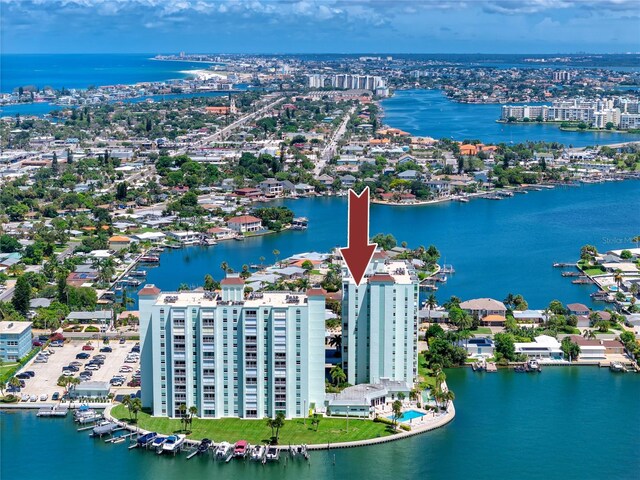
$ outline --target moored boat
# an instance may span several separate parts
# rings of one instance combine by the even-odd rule
[[[251,453],[251,457],[250,457],[252,461],[262,462],[265,456],[266,452],[266,447],[263,445],[257,445],[252,448]]]
[[[213,444],[212,440],[208,439],[209,438],[204,438],[198,446],[197,449],[198,453],[203,453],[207,452],[212,445]]]
[[[229,457],[232,453],[233,451],[233,447],[229,442],[223,441],[217,447],[215,451],[215,457],[219,459],[225,459]]]
[[[137,437],[136,443],[138,446],[145,447],[149,445],[158,435],[156,432],[150,432],[148,433],[143,435],[138,438]]]
[[[151,444],[151,448],[155,448],[156,449],[161,448],[164,443],[167,439],[167,436],[161,435],[157,435]]]
[[[279,461],[279,458],[280,452],[278,448],[273,446],[269,446],[267,450],[265,458],[266,458],[266,461]]]
[[[614,372],[627,372],[627,370],[621,362],[620,362],[615,361],[610,364],[610,370]]]
[[[178,434],[176,435],[170,435],[165,441],[162,445],[162,451],[172,453],[178,452],[186,439],[186,435],[182,434]]]
[[[243,440],[241,440],[235,443],[233,455],[238,458],[247,456],[248,450],[248,445],[247,441]]]

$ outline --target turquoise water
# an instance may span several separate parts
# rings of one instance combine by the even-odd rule
[[[626,181],[573,187],[565,187],[519,195],[502,201],[474,200],[466,204],[455,202],[431,205],[399,207],[372,205],[370,233],[392,233],[399,242],[407,241],[409,246],[436,244],[441,253],[443,261],[454,266],[457,272],[435,294],[441,302],[453,295],[463,298],[488,297],[503,299],[509,293],[520,293],[527,299],[531,308],[544,308],[554,298],[564,303],[577,302],[591,304],[589,294],[595,290],[593,286],[573,285],[569,279],[561,277],[560,270],[552,268],[552,263],[576,260],[582,245],[592,244],[602,251],[633,246],[630,239],[640,232],[640,218],[637,213],[640,202],[640,181]],[[242,242],[227,241],[212,247],[191,247],[163,252],[160,267],[148,269],[147,281],[165,289],[175,289],[182,283],[201,286],[205,274],[209,273],[219,280],[222,276],[221,264],[224,260],[237,271],[245,264],[257,264],[263,255],[267,263],[274,263],[273,249],[280,250],[280,258],[307,251],[328,251],[334,247],[346,245],[347,202],[345,198],[323,197],[283,201],[296,215],[309,218],[309,229],[246,239]]]
[[[125,444],[111,445],[89,438],[87,433],[77,433],[71,419],[38,419],[33,412],[0,413],[0,478],[46,478],[52,480],[72,478],[89,478],[96,480],[119,478],[146,480],[218,478],[226,480],[246,478],[273,480],[284,478],[300,480],[362,478],[386,480],[390,478],[459,479],[490,480],[512,478],[527,480],[563,479],[568,480],[637,480],[640,462],[637,450],[640,416],[637,401],[640,396],[640,374],[613,375],[607,370],[594,367],[550,367],[538,375],[521,375],[510,372],[491,374],[476,374],[469,369],[447,371],[449,387],[456,393],[456,419],[444,428],[400,441],[377,446],[312,453],[310,464],[297,461],[261,466],[252,463],[232,462],[226,465],[200,456],[186,462],[184,457],[159,456],[145,451],[128,451]]]
[[[563,132],[555,125],[534,124],[530,125],[496,123],[501,114],[501,104],[468,104],[452,102],[440,90],[406,90],[395,92],[394,96],[382,101],[385,124],[407,131],[415,135],[429,136],[437,139],[444,138],[451,138],[455,140],[478,139],[485,143],[518,143],[528,141],[558,142],[568,146],[600,145],[628,141],[640,140],[640,134],[629,134],[598,132]]]
[[[403,422],[404,423],[409,422],[413,419],[418,418],[420,418],[426,414],[415,410],[409,410],[404,412],[401,415],[398,419],[399,422]],[[389,416],[388,419],[393,420],[393,416]]]
[[[63,88],[86,88],[91,85],[132,84],[145,81],[161,81],[186,77],[179,71],[207,68],[210,64],[194,62],[152,61],[153,54],[1,54],[0,59],[0,91],[9,93],[20,86],[34,85],[40,88],[48,86],[58,89]]]

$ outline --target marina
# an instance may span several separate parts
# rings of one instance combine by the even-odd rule
[[[405,479],[418,472],[431,478],[474,478],[480,480],[506,478],[515,466],[526,469],[535,468],[543,475],[552,478],[562,475],[568,478],[615,478],[619,480],[634,480],[633,472],[640,468],[640,461],[633,451],[634,432],[627,425],[640,423],[640,412],[632,406],[640,394],[640,375],[610,373],[597,367],[547,367],[543,375],[521,375],[508,368],[489,375],[479,375],[470,369],[447,370],[447,383],[456,393],[457,418],[446,429],[372,447],[312,452],[308,463],[297,452],[292,456],[288,446],[283,446],[278,461],[262,462],[267,449],[262,445],[251,446],[250,455],[230,462],[214,461],[213,444],[187,461],[197,443],[192,442],[176,455],[160,455],[155,461],[155,451],[144,445],[154,437],[141,434],[116,443],[93,442],[85,435],[78,434],[69,418],[58,421],[45,421],[37,418],[34,411],[0,411],[0,437],[2,456],[11,456],[15,460],[3,467],[3,474],[15,479],[21,466],[28,460],[28,453],[13,442],[7,442],[7,432],[19,429],[23,435],[37,435],[60,439],[39,454],[42,461],[51,461],[64,451],[92,449],[90,454],[78,456],[78,468],[88,468],[95,480],[111,479],[113,464],[139,474],[141,478],[209,478],[232,479],[255,475],[266,480],[280,479],[285,475],[302,480],[327,480],[338,477],[388,479],[388,470],[382,466],[393,461],[396,477]],[[569,441],[561,450],[546,448],[549,428],[554,431],[568,425],[563,409],[568,395],[590,395],[591,402],[575,402],[574,413],[584,420],[574,425],[573,433],[583,439],[581,446]],[[507,434],[519,439],[526,439],[535,456],[521,456],[519,441],[501,446],[504,461],[496,463],[489,472],[474,467],[488,454],[483,442],[499,443]],[[579,455],[583,448],[598,448],[602,455],[622,455],[629,459],[623,466],[615,462],[605,463],[589,456],[576,463],[566,463],[566,456]],[[588,415],[591,410],[611,401],[619,407],[606,416]],[[466,462],[456,461],[453,445],[468,452]],[[601,442],[597,439],[607,435],[615,436],[617,442]],[[538,401],[540,388],[547,392],[545,403]],[[540,429],[540,418],[545,418],[548,428]],[[503,405],[520,405],[514,410]],[[415,451],[422,451],[425,455],[416,456]],[[480,416],[477,404],[483,405]],[[427,458],[440,458],[437,463]]]

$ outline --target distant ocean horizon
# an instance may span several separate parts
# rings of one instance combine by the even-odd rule
[[[21,86],[34,85],[40,88],[47,86],[58,88],[86,88],[92,85],[132,84],[147,81],[164,81],[184,78],[188,75],[183,71],[204,68],[206,62],[176,61],[157,61],[153,59],[158,53],[102,54],[8,54],[2,53],[0,57],[0,92],[7,93]],[[327,60],[339,58],[351,58],[361,56],[391,56],[395,58],[425,61],[449,62],[469,66],[504,68],[604,68],[621,71],[640,71],[640,54],[607,54],[590,57],[586,54],[575,55],[565,54],[406,54],[381,53],[343,54],[328,53],[324,54],[271,54],[284,57],[293,56],[305,60]],[[551,58],[553,57],[568,57],[570,61],[563,63],[550,63],[524,62],[524,58]]]

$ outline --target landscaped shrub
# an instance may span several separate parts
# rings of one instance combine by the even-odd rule
[[[12,394],[8,394],[0,398],[0,402],[5,403],[15,403],[18,401],[18,397]]]

